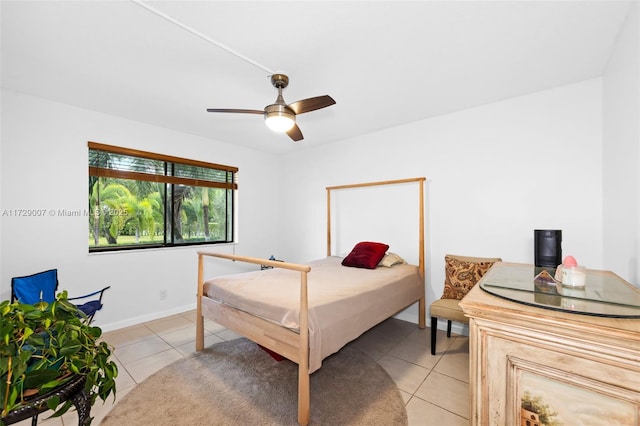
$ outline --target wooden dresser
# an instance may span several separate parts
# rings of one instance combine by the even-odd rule
[[[640,291],[611,272],[588,270],[585,289],[564,288],[557,284],[557,290],[540,289],[533,282],[539,269],[531,265],[501,262],[495,265],[459,304],[470,319],[470,359],[471,425],[537,426],[544,425],[610,425],[640,426]]]

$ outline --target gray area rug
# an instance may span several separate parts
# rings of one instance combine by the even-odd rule
[[[277,361],[251,341],[242,338],[216,344],[183,360],[177,361],[151,376],[122,398],[102,421],[103,426],[168,425],[297,425],[297,365],[287,360]],[[408,425],[407,416],[402,397],[390,376],[371,358],[353,347],[348,346],[323,361],[323,366],[311,376],[311,425]]]

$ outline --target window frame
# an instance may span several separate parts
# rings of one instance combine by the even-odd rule
[[[93,246],[90,239],[88,247],[89,253],[183,247],[210,244],[231,244],[235,242],[235,231],[237,212],[237,167],[224,165],[145,151],[88,141],[89,185],[92,185],[91,178],[108,178],[150,182],[164,185],[164,203],[161,207],[164,211],[164,226],[163,238],[161,242],[120,245]],[[225,219],[226,231],[224,240],[210,241],[193,241],[175,242],[174,213],[174,185],[183,185],[191,187],[223,189],[229,191],[230,196],[226,196]],[[92,155],[99,155],[99,152],[121,156],[133,157],[139,159],[163,162],[162,173],[156,168],[155,173],[124,169],[104,163],[92,165]],[[204,175],[193,172],[193,176],[177,176],[175,170],[181,168],[176,166],[188,166],[182,170],[204,170]],[[89,230],[89,238],[94,237]],[[211,172],[208,179],[206,171]],[[89,211],[89,218],[94,213]],[[91,226],[90,218],[87,225]]]

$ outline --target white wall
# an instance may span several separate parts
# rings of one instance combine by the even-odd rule
[[[279,160],[273,156],[198,137],[62,104],[10,91],[2,90],[2,121],[1,190],[3,211],[15,209],[75,210],[87,208],[88,156],[87,140],[234,166],[239,167],[240,207],[239,243],[236,247],[216,245],[100,254],[88,254],[88,219],[84,217],[64,217],[47,214],[43,217],[1,217],[1,236],[0,301],[10,298],[10,277],[29,274],[51,268],[58,268],[61,288],[79,296],[108,283],[112,287],[105,295],[105,308],[96,318],[96,324],[108,330],[193,308],[195,303],[198,249],[235,250],[237,254],[268,256],[278,244],[279,233],[276,226],[279,210],[278,194],[272,190],[272,183],[280,180]],[[167,300],[160,300],[160,290],[167,290]]]
[[[281,158],[9,91],[2,91],[2,208],[85,209],[87,140],[234,165],[240,167],[240,245],[214,248],[249,255],[275,255],[288,261],[303,262],[325,255],[326,186],[350,183],[424,176],[429,179],[426,185],[427,303],[441,296],[444,277],[443,258],[446,253],[501,257],[506,261],[533,262],[533,228],[562,228],[564,254],[572,254],[585,266],[615,270],[603,262],[602,205],[602,79],[595,79],[422,121],[320,147],[305,149]],[[112,285],[105,308],[97,323],[107,330],[191,308],[194,303],[196,275],[196,248],[186,248],[89,255],[87,251],[87,222],[85,218],[54,217],[37,218],[2,218],[1,296],[8,299],[10,277],[53,267],[59,268],[63,286],[75,293],[107,283]],[[386,219],[368,212],[362,223],[376,226]],[[208,273],[228,272],[219,265],[208,266]],[[402,221],[393,224],[404,231],[415,224]],[[400,317],[416,321],[414,308]],[[161,302],[158,291],[167,289],[168,299]],[[276,188],[284,182],[287,190],[280,194]]]
[[[640,179],[635,171],[639,160],[637,98],[625,96],[629,87],[637,92],[638,46],[632,35],[638,30],[636,6],[603,79],[595,79],[417,122],[320,147],[300,150],[283,158],[4,90],[2,94],[1,208],[85,209],[86,205],[87,140],[239,166],[240,170],[240,245],[213,248],[248,255],[275,255],[288,261],[302,262],[325,255],[326,186],[420,176],[427,176],[426,193],[427,298],[429,303],[441,295],[444,279],[443,258],[446,253],[501,257],[506,261],[533,262],[533,228],[558,228],[563,230],[563,250],[588,267],[609,269],[629,279],[630,271],[637,274],[638,213]],[[87,251],[87,222],[85,218],[55,217],[37,218],[1,217],[0,298],[8,299],[10,277],[53,267],[59,268],[63,287],[76,294],[104,283],[113,285],[107,296],[107,309],[98,317],[98,324],[107,330],[191,308],[195,302],[196,248],[186,248],[89,255]],[[371,213],[362,216],[365,225],[385,220]],[[636,209],[623,222],[613,213]],[[603,208],[604,200],[614,200],[619,210]],[[168,299],[161,302],[158,291],[167,289]],[[621,259],[616,250],[634,261],[635,265]],[[227,272],[216,264],[207,270]],[[416,321],[413,311],[401,317]],[[415,224],[394,223],[404,229]],[[625,62],[635,51],[635,62]],[[280,184],[288,190],[278,193]],[[617,188],[631,188],[622,194]]]
[[[615,48],[606,68],[603,79],[603,174],[604,196],[603,200],[604,262],[607,268],[615,271],[622,277],[640,287],[640,174],[637,169],[640,161],[640,6],[635,3],[618,37]]]
[[[325,186],[423,176],[427,177],[427,303],[442,295],[444,277],[444,255],[450,253],[473,256],[500,256],[506,261],[533,263],[533,230],[538,228],[563,229],[563,253],[575,255],[578,262],[592,268],[602,268],[602,126],[601,78],[583,82],[450,114],[291,154],[285,157],[284,164],[288,190],[283,199],[287,209],[282,216],[281,227],[288,231],[282,245],[284,259],[296,262],[325,256]],[[396,222],[371,212],[368,219],[375,227],[381,222],[401,228],[415,225],[402,221]],[[416,318],[412,310],[401,317],[415,322]]]

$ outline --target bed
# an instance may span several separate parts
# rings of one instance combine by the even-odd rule
[[[304,426],[310,422],[310,400],[309,375],[320,368],[323,360],[377,324],[418,301],[418,323],[420,328],[425,328],[424,243],[424,178],[408,179],[327,187],[327,257],[304,264],[290,263],[224,253],[198,252],[198,277],[196,351],[204,349],[204,318],[210,319],[289,359],[298,364],[298,423]],[[398,264],[388,267],[381,266],[374,269],[342,266],[343,257],[331,255],[331,195],[333,191],[368,186],[411,184],[416,182],[419,189],[418,240],[418,265]],[[204,263],[210,257],[269,266],[274,269],[219,276],[209,280],[204,278]]]

